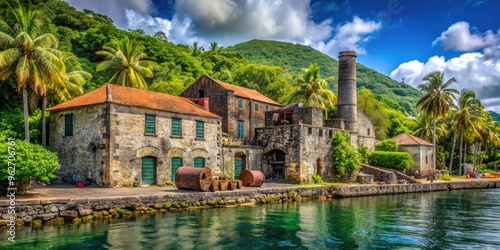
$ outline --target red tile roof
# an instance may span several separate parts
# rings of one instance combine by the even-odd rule
[[[402,133],[392,138],[392,140],[396,141],[399,145],[416,145],[433,146],[433,144],[422,139],[411,135],[406,133]]]
[[[99,104],[108,102],[130,106],[142,107],[145,108],[170,112],[200,116],[214,118],[222,118],[203,109],[186,98],[150,91],[127,87],[120,86],[112,84],[107,84],[92,91],[63,103],[59,104],[48,109],[50,111],[56,111],[71,108]],[[108,93],[110,98],[108,101]]]
[[[219,80],[206,76],[208,77],[216,82],[221,86],[227,90],[234,91],[234,95],[237,96],[250,99],[261,102],[275,105],[279,106],[283,106],[282,105],[274,101],[266,96],[255,90],[242,87],[223,82]]]

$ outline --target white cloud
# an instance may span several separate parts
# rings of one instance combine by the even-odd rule
[[[489,30],[482,34],[478,32],[471,33],[470,27],[469,23],[465,22],[457,22],[449,27],[446,31],[442,32],[441,36],[434,40],[433,45],[440,43],[444,49],[448,49],[466,52],[473,51],[480,49],[484,49],[495,45],[500,43],[500,30],[496,35],[493,31]]]
[[[445,75],[446,79],[454,77],[458,80],[451,86],[457,90],[468,89],[475,91],[478,97],[486,108],[494,111],[500,114],[500,32],[495,33],[489,30],[483,34],[477,32],[471,33],[469,24],[465,22],[459,22],[452,25],[437,38],[432,45],[439,43],[446,49],[451,49],[459,51],[477,51],[475,52],[465,53],[459,56],[447,60],[442,56],[434,56],[428,59],[427,62],[421,62],[416,60],[403,63],[396,69],[390,73],[390,77],[399,81],[404,78],[406,83],[416,87],[422,83],[422,78],[429,73],[437,70],[442,71]],[[483,51],[476,52],[481,49]]]
[[[339,25],[336,29],[336,33],[333,39],[330,40],[326,43],[319,41],[314,47],[324,52],[333,56],[337,56],[339,51],[347,50],[351,50],[355,51],[359,54],[365,54],[366,50],[359,44],[367,42],[372,38],[370,35],[380,29],[382,26],[381,22],[367,21],[355,16],[352,21],[347,23],[343,25]]]
[[[477,95],[482,101],[486,108],[494,111],[500,114],[500,61],[489,58],[481,53],[476,52],[474,53],[465,53],[457,57],[447,60],[442,56],[434,56],[428,59],[427,62],[421,62],[416,60],[403,63],[398,68],[391,72],[390,77],[395,80],[400,81],[403,77],[406,83],[416,88],[422,82],[422,78],[429,73],[436,70],[443,71],[446,80],[454,76],[458,81],[450,86],[458,90],[465,89],[469,89],[475,91]]]
[[[124,29],[128,29],[128,19],[126,15],[126,10],[133,10],[142,16],[146,16],[151,14],[155,12],[155,8],[152,0],[84,0],[86,1],[78,0],[66,0],[69,4],[79,10],[85,9],[89,9],[101,14],[103,14],[111,18],[114,22],[117,27]]]

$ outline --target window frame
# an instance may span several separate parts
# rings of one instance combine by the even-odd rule
[[[155,115],[145,114],[145,129],[144,133],[147,135],[155,135],[156,133],[156,117]],[[152,118],[154,120],[152,121],[148,121],[148,118]],[[152,133],[150,130],[147,129],[152,129]],[[153,122],[153,123],[151,126],[151,122]],[[149,126],[148,124],[149,122]]]
[[[238,99],[238,107],[239,109],[243,109],[243,100],[242,99]]]
[[[244,122],[238,122],[237,127],[237,139],[241,139],[242,141],[245,137],[245,135]],[[241,131],[240,133],[240,129],[241,127]]]
[[[74,114],[65,114],[64,117],[64,136],[73,136],[74,134]],[[68,122],[70,122],[70,125],[68,125]]]
[[[182,119],[180,118],[172,117],[171,120],[171,135],[175,137],[181,137],[182,135]],[[178,124],[178,128],[174,127]]]
[[[196,121],[196,139],[204,139],[205,125],[204,127],[205,122],[203,121]]]

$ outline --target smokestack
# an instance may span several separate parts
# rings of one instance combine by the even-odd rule
[[[352,51],[343,51],[339,53],[339,64],[338,87],[337,116],[337,118],[340,118],[344,120],[345,128],[346,130],[354,132],[358,132],[357,115],[356,81],[356,52]]]

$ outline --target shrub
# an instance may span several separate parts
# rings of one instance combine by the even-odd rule
[[[137,181],[133,181],[133,187],[139,187],[140,186],[140,182],[136,180]]]
[[[166,181],[165,184],[167,186],[175,186],[175,183],[171,181]]]
[[[357,151],[359,154],[360,158],[360,162],[366,164],[368,163],[368,159],[371,153],[367,146],[366,146],[362,144],[358,146]]]
[[[385,139],[376,145],[375,148],[376,151],[383,151],[396,152],[400,152],[401,150],[398,144],[394,140],[390,139]]]
[[[350,136],[348,132],[339,131],[335,133],[332,141],[333,147],[333,164],[337,172],[337,177],[340,177],[348,173],[351,173],[360,169],[360,156],[350,142]]]
[[[317,174],[313,174],[312,176],[312,180],[311,183],[314,184],[322,184],[323,182],[321,175]]]
[[[45,183],[49,183],[52,179],[56,178],[55,171],[60,168],[59,160],[56,154],[36,144],[31,144],[24,140],[16,140],[14,141],[6,141],[0,144],[0,162],[7,164],[7,162],[11,162],[15,164],[10,166],[15,166],[15,171],[11,168],[5,167],[0,168],[0,186],[1,192],[5,192],[9,185],[9,178],[13,173],[14,179],[11,181],[14,183],[18,193],[23,193],[29,184],[30,178],[34,178]],[[12,151],[11,155],[8,154]]]
[[[401,170],[410,169],[415,163],[412,158],[410,154],[406,152],[394,152],[378,151],[374,151],[369,158],[369,164],[377,167],[381,167],[394,169]]]
[[[452,180],[452,176],[448,174],[442,174],[439,176],[439,180],[450,181]]]

